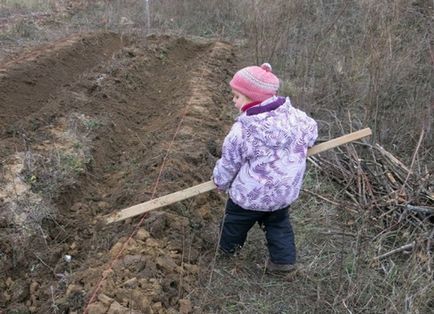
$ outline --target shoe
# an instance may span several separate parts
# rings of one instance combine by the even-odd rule
[[[289,273],[295,271],[297,267],[296,266],[295,264],[278,264],[274,263],[270,260],[268,260],[266,265],[266,269],[268,272],[277,273]]]

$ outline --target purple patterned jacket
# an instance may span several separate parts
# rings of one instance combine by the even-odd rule
[[[222,157],[217,162],[213,171],[213,179],[218,189],[227,191],[234,202],[245,209],[261,211],[273,211],[287,206],[296,200],[300,191],[306,166],[307,149],[314,144],[317,137],[317,123],[302,111],[294,108],[288,98],[274,96],[240,114],[223,142]]]

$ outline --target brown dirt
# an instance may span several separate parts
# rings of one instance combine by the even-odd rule
[[[110,33],[102,33],[98,35],[74,35],[51,44],[41,47],[23,55],[14,60],[0,65],[0,108],[1,112],[0,119],[0,125],[4,128],[6,123],[10,124],[40,109],[49,98],[56,94],[63,86],[71,84],[77,77],[90,67],[108,58],[121,47],[121,41],[118,35]]]
[[[116,34],[101,33],[70,37],[0,67],[0,147],[0,259],[3,266],[0,271],[0,308],[10,313],[75,313],[83,310],[105,270],[108,274],[95,301],[89,308],[89,313],[176,313],[200,312],[195,299],[189,297],[196,288],[199,275],[209,263],[216,243],[217,220],[221,214],[222,199],[214,192],[149,213],[143,224],[111,268],[110,263],[134,229],[139,218],[107,226],[100,225],[98,218],[114,211],[150,199],[164,157],[178,125],[183,120],[172,147],[157,190],[158,197],[208,180],[231,115],[222,106],[228,102],[226,83],[233,68],[233,46],[219,42],[201,42],[165,36],[147,38],[146,45],[134,39],[122,42]]]

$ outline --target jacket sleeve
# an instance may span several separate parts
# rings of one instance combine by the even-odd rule
[[[232,127],[229,133],[226,137],[223,144],[222,151],[222,156],[217,162],[214,168],[213,173],[213,180],[218,189],[225,191],[229,189],[232,182],[235,178],[239,171],[245,159],[243,152],[244,141],[243,140],[242,127],[240,122],[236,122]]]
[[[312,147],[314,144],[318,136],[318,130],[317,123],[314,119],[310,118],[307,119],[309,119],[308,122],[309,125],[308,130],[308,147]]]

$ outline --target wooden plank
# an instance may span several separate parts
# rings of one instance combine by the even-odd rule
[[[366,128],[361,130],[347,134],[342,136],[328,141],[314,146],[308,150],[308,154],[309,156],[317,154],[330,149],[341,145],[347,143],[366,137],[371,135],[372,133],[371,129],[370,128]]]
[[[107,224],[118,221],[124,220],[128,218],[160,208],[197,195],[207,192],[216,188],[215,184],[211,181],[207,181],[207,182],[161,197],[139,204],[127,208],[120,211],[120,212],[109,215],[106,218],[106,222]]]
[[[109,215],[104,218],[107,224],[119,221],[145,213],[192,197],[209,191],[216,188],[215,184],[211,181],[207,181],[207,182],[170,194],[139,204],[127,208]],[[367,128],[337,138],[314,146],[307,151],[309,156],[325,151],[343,144],[351,142],[362,138],[372,134],[371,129]]]

